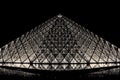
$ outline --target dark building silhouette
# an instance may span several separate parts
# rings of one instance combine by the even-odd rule
[[[3,70],[4,68],[4,74],[18,74],[21,76],[31,76],[32,74],[33,80],[36,75],[38,76],[36,77],[40,77],[39,74],[44,74],[42,78],[46,78],[46,74],[47,75],[53,76],[55,80],[57,76],[62,75],[62,72],[68,74],[72,73],[72,72],[76,74],[76,76],[80,76],[77,78],[82,78],[83,76],[87,76],[87,78],[95,77],[102,77],[106,75],[115,75],[119,76],[120,72],[120,49],[116,46],[105,40],[92,32],[64,16],[60,15],[57,15],[40,25],[36,27],[30,31],[7,44],[1,48],[0,49],[0,69]],[[47,73],[50,72],[51,74]],[[65,76],[68,77],[70,76]]]

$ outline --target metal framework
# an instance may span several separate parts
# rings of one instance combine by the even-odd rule
[[[120,66],[120,49],[118,48],[114,45],[93,33],[86,29],[80,25],[69,19],[64,16],[60,15],[59,15],[50,19],[44,23],[36,27],[29,32],[26,33],[16,39],[17,40],[12,41],[1,48],[0,49],[0,66],[4,66],[17,67],[32,69],[47,70],[76,70],[89,69],[105,67],[116,66]]]

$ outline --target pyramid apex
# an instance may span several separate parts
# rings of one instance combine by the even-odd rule
[[[57,17],[61,18],[63,16],[60,14],[58,14]]]

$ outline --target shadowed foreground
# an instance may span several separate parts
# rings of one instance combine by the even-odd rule
[[[81,80],[79,79],[86,80],[120,80],[120,74],[119,70],[120,71],[118,67],[116,70],[114,69],[104,71],[96,72],[95,72],[90,73],[91,70],[87,70],[75,71],[76,70],[70,71],[50,71],[36,70],[32,70],[17,68],[18,69],[12,68],[8,68],[4,67],[6,68],[0,68],[0,80],[56,80],[60,79],[62,80],[66,79],[69,80],[67,79],[72,80]],[[95,70],[96,70],[95,68],[94,72]]]

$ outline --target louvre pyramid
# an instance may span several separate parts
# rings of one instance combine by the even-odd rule
[[[119,49],[114,45],[93,33],[94,32],[91,32],[80,25],[79,25],[73,21],[64,16],[60,15],[58,15],[52,18],[40,25],[36,27],[30,31],[26,33],[14,40],[7,44],[1,48],[0,49],[0,66],[5,66],[16,67],[32,69],[47,70],[74,70],[89,69],[93,68],[106,67],[119,65],[120,59],[120,49]]]

